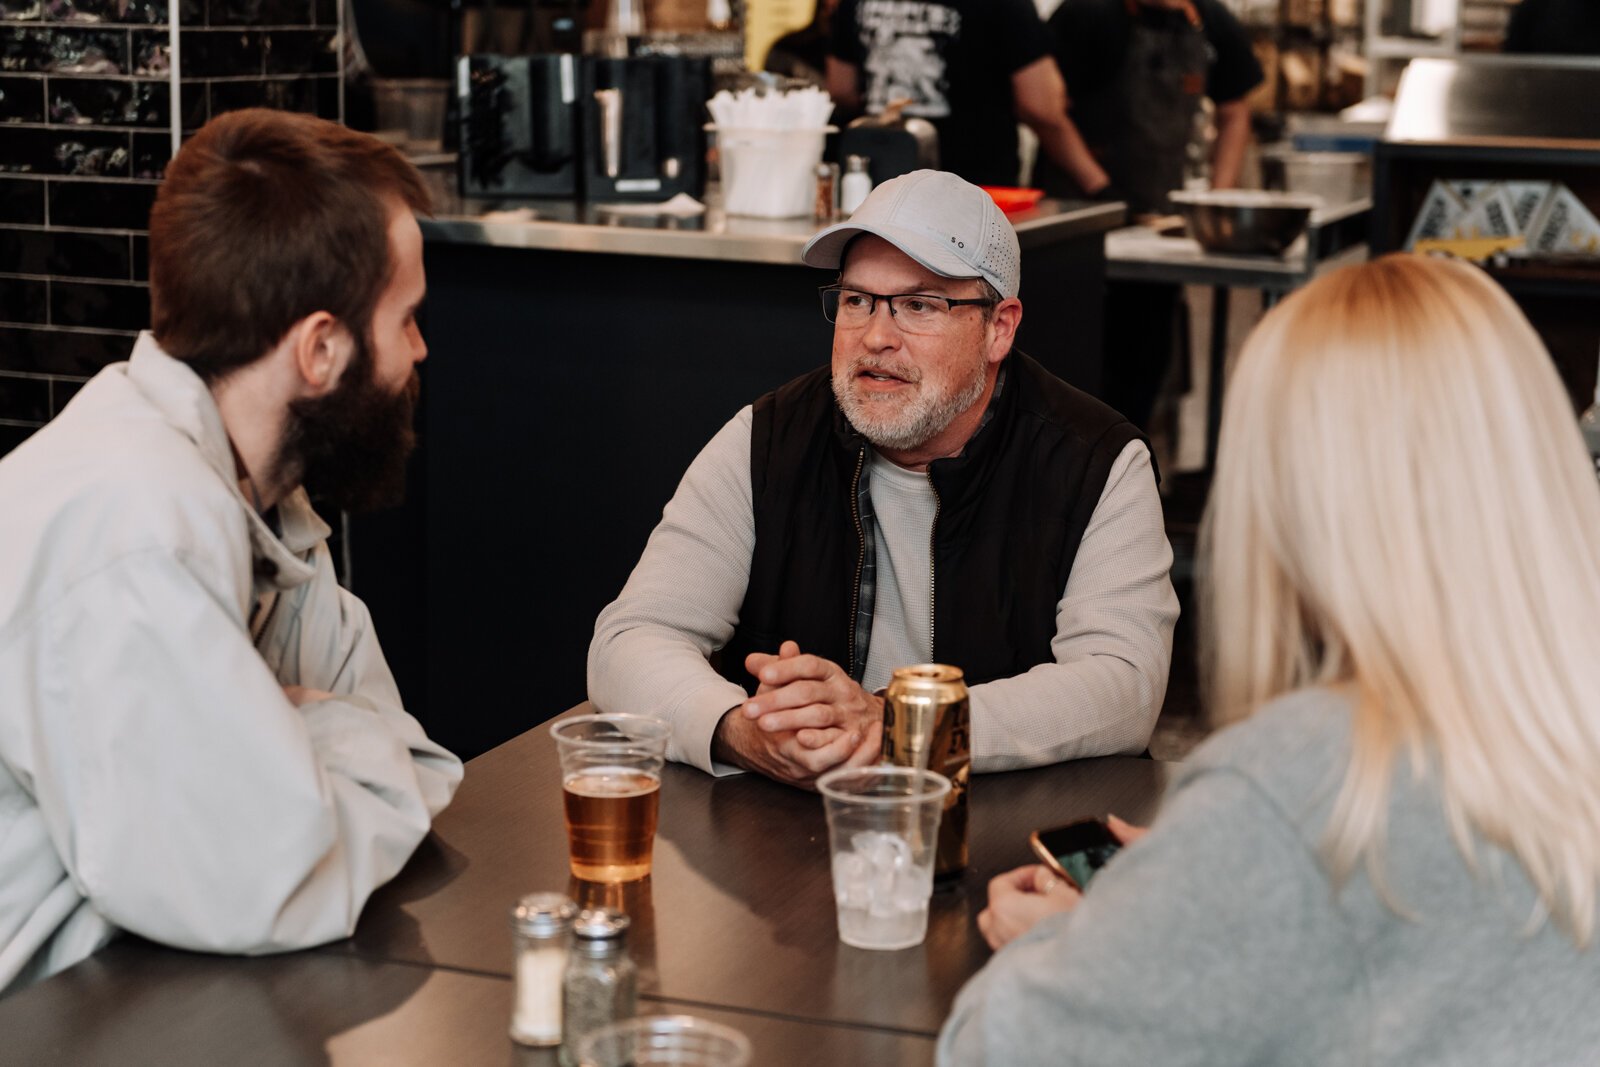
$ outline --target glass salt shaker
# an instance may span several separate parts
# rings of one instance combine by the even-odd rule
[[[563,978],[567,967],[574,918],[578,913],[577,905],[560,893],[538,893],[523,897],[510,913],[516,962],[515,999],[510,1035],[514,1041],[524,1045],[550,1047],[560,1044],[562,1037]]]
[[[839,212],[847,217],[858,208],[872,190],[873,185],[869,170],[871,158],[859,155],[848,155],[846,161],[846,168],[840,186]]]
[[[613,909],[603,907],[582,910],[573,926],[573,947],[564,979],[564,1037],[559,1060],[566,1067],[576,1064],[576,1046],[579,1039],[600,1026],[633,1017],[637,1007],[637,970],[626,950],[626,932],[631,922],[627,916]]]

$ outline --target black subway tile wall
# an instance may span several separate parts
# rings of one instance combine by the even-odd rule
[[[137,332],[149,324],[147,216],[173,149],[171,127],[175,111],[184,137],[226,110],[263,106],[341,118],[338,0],[177,0],[179,92],[174,100],[168,0],[0,0],[0,455],[4,455],[65,406],[86,379],[107,364],[126,358]]]

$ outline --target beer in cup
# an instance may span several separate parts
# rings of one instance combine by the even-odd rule
[[[660,779],[670,727],[658,719],[629,715],[588,715],[560,720],[551,727],[560,758],[571,873],[578,879],[595,882],[626,882],[644,878],[650,873],[653,843],[658,817]]]

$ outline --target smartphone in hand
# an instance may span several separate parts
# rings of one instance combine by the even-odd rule
[[[1098,871],[1123,845],[1103,819],[1088,819],[1057,827],[1036,831],[1030,835],[1029,842],[1033,851],[1053,873],[1081,891],[1086,889]]]

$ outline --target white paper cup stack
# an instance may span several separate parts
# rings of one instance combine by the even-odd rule
[[[815,200],[815,169],[822,157],[826,134],[837,129],[826,124],[834,106],[826,94],[813,88],[784,93],[720,92],[707,105],[715,121],[706,128],[715,133],[721,158],[724,204],[727,214],[768,218],[788,218],[811,215]]]

